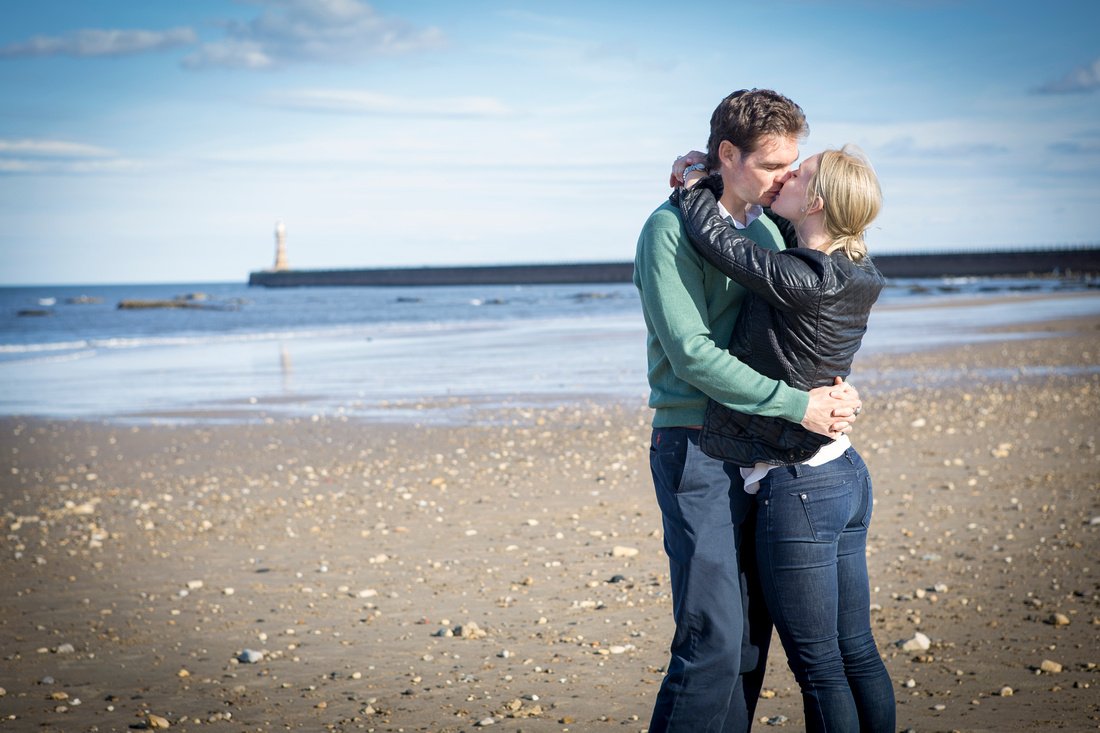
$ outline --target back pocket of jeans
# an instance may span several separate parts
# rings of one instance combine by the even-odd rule
[[[841,484],[797,493],[803,506],[815,542],[835,542],[848,523],[851,516],[851,505],[854,483],[846,482]]]

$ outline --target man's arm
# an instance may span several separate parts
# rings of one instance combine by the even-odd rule
[[[794,389],[780,381],[767,378],[746,366],[713,340],[708,314],[703,274],[704,260],[682,239],[682,229],[674,212],[668,211],[657,221],[651,220],[646,229],[636,265],[642,298],[652,326],[675,375],[713,399],[739,412],[781,417],[799,423],[806,415],[809,399],[806,393]]]

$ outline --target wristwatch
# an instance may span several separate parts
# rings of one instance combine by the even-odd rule
[[[698,170],[706,171],[706,166],[701,163],[697,163],[687,167],[684,171],[682,176],[682,180],[686,182],[687,175],[692,172]]]

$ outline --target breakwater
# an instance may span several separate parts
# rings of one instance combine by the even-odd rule
[[[609,263],[580,263],[480,266],[329,270],[293,270],[252,272],[248,284],[269,287],[319,286],[409,286],[478,285],[594,284],[630,282],[633,276],[633,262],[613,262]]]
[[[1026,250],[980,251],[904,254],[887,254],[874,256],[874,262],[885,277],[892,278],[967,277],[1066,274],[1072,273],[1087,274],[1100,274],[1100,246]]]
[[[601,263],[578,263],[442,267],[256,271],[250,274],[249,285],[268,287],[335,286],[396,286],[586,284],[631,282],[633,275],[633,262],[605,262]],[[1043,249],[904,254],[884,254],[873,257],[876,267],[888,278],[966,277],[1084,273],[1100,274],[1100,246]]]

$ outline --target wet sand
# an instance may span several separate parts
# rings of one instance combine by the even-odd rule
[[[362,424],[330,418],[229,425],[145,425],[11,418],[0,421],[0,481],[5,527],[0,564],[0,731],[117,731],[169,724],[172,730],[272,731],[276,730],[471,731],[491,725],[503,731],[644,731],[672,636],[668,571],[648,468],[649,410],[605,401],[544,408],[517,406],[475,416],[464,426]],[[1048,323],[1027,337],[929,352],[879,355],[857,362],[855,381],[867,406],[852,438],[870,466],[877,496],[869,548],[874,631],[897,692],[899,731],[1090,730],[1100,728],[1100,461],[1095,448],[1100,419],[1100,319]],[[758,720],[803,730],[800,695],[775,640]],[[906,651],[899,644],[926,634],[929,649]]]

